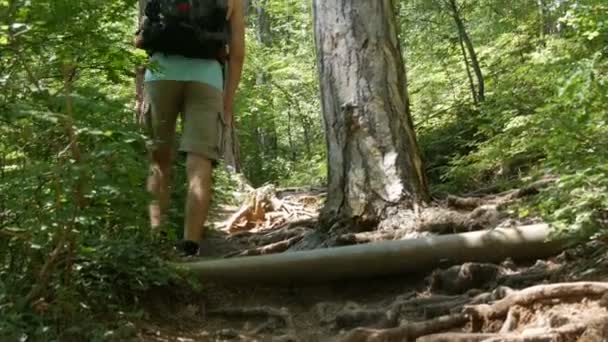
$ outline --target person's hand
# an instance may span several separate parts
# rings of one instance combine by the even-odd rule
[[[233,11],[234,3],[235,0],[226,0],[227,4],[227,11],[226,18],[227,22],[229,20],[231,16]]]

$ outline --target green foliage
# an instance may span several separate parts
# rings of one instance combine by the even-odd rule
[[[244,172],[249,180],[255,185],[271,182],[289,185],[304,184],[310,181],[317,183],[323,182],[325,175],[320,175],[325,166],[325,142],[323,133],[318,92],[318,84],[313,40],[311,11],[308,3],[294,0],[287,1],[264,1],[256,2],[257,6],[264,6],[265,12],[256,11],[248,16],[249,28],[247,35],[247,58],[239,97],[238,110],[236,117]],[[269,23],[271,30],[265,31],[260,23]]]
[[[561,177],[555,186],[527,206],[520,210],[536,211],[540,215],[547,217],[556,228],[556,234],[566,234],[578,240],[593,237],[605,238],[607,233],[604,228],[608,222],[608,176],[608,164],[604,163],[578,172]]]
[[[125,328],[127,321],[137,319],[138,304],[149,289],[182,280],[166,263],[169,246],[159,242],[150,233],[147,220],[145,182],[147,174],[145,140],[133,123],[132,100],[132,71],[140,58],[127,45],[133,31],[134,1],[11,1],[0,3],[0,53],[3,61],[0,67],[0,242],[0,340],[83,341],[126,340],[133,331]]]
[[[141,303],[148,290],[184,281],[165,263],[170,256],[168,244],[157,241],[148,230],[146,182],[147,166],[144,135],[133,123],[133,71],[146,57],[130,48],[136,15],[136,1],[0,0],[0,235],[0,340],[88,341],[125,340],[134,332],[129,322],[141,317]],[[608,49],[608,6],[602,0],[546,1],[547,7],[538,8],[538,1],[458,0],[459,9],[484,71],[486,88],[486,102],[474,103],[459,37],[446,0],[405,0],[401,2],[401,37],[408,68],[409,91],[420,144],[435,194],[460,193],[493,184],[505,189],[548,174],[558,177],[557,182],[526,203],[510,209],[522,217],[540,216],[554,224],[557,233],[568,233],[578,237],[603,236],[608,217]],[[236,118],[244,171],[255,186],[271,181],[284,186],[323,184],[327,168],[309,4],[301,1],[256,1],[248,16],[247,59],[238,98]],[[177,237],[181,234],[185,187],[184,156],[177,157],[169,225]],[[214,205],[231,202],[236,183],[221,165],[214,174]]]
[[[608,98],[608,18],[607,5],[599,1],[562,1],[559,6],[544,7],[544,18],[539,17],[538,2],[524,2],[502,7],[499,1],[459,2],[486,75],[487,100],[478,106],[473,104],[468,87],[462,54],[455,43],[456,32],[441,6],[431,7],[412,1],[406,3],[413,9],[424,9],[423,15],[404,20],[404,38],[407,43],[413,106],[422,148],[436,193],[471,191],[487,185],[498,184],[503,188],[511,187],[543,174],[557,175],[560,180],[534,200],[519,209],[522,216],[537,215],[554,224],[558,231],[587,237],[598,231],[605,222],[606,202],[606,165],[608,146],[608,129],[606,125]],[[435,40],[436,44],[422,44],[421,37]]]

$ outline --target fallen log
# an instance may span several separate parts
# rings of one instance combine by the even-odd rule
[[[315,282],[348,278],[367,277],[409,273],[429,270],[442,265],[469,262],[500,262],[509,257],[516,260],[527,260],[547,257],[557,254],[566,246],[563,240],[549,240],[549,226],[542,224],[512,228],[508,228],[396,241],[389,241],[370,244],[259,256],[177,263],[173,265],[186,272],[199,277],[204,281],[269,281],[274,283],[281,282]]]

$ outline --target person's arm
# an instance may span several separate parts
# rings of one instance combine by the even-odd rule
[[[233,108],[236,91],[240,82],[245,56],[245,30],[244,9],[241,1],[234,1],[229,21],[231,36],[229,46],[229,52],[226,84],[224,92],[224,108],[226,124],[231,125],[232,121]]]

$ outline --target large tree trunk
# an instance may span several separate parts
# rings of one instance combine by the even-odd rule
[[[405,70],[402,59],[394,10],[393,0],[364,1],[360,0],[313,0],[315,38],[318,55],[318,64],[328,152],[329,171],[328,178],[328,196],[323,217],[330,220],[346,218],[370,222],[382,221],[387,208],[397,206],[411,208],[427,200],[427,184],[410,113]]]

